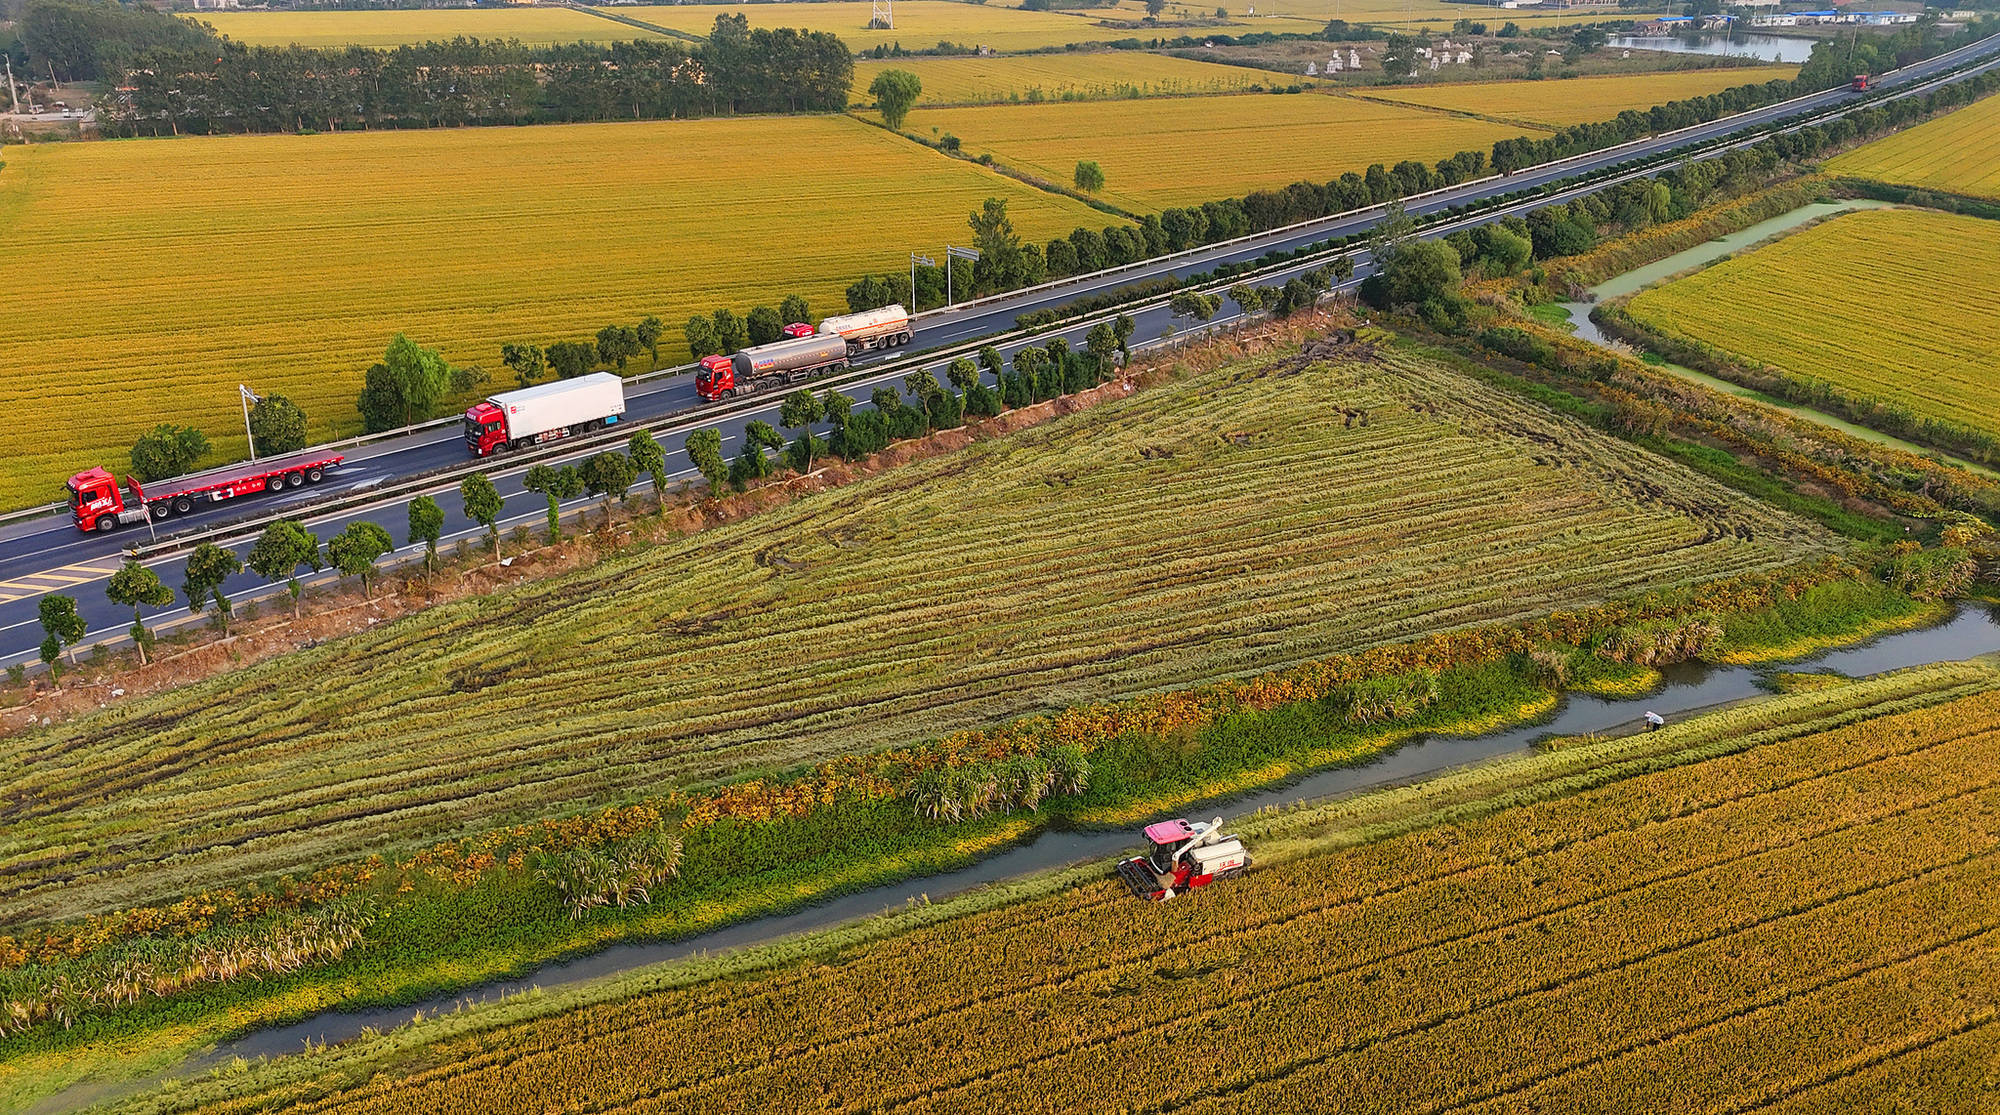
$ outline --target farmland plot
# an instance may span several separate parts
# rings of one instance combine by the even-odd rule
[[[1016,6],[978,5],[947,0],[901,0],[894,6],[894,29],[870,29],[871,5],[865,0],[811,0],[795,2],[620,7],[617,12],[654,25],[705,37],[711,31],[717,14],[743,14],[753,27],[788,27],[835,33],[858,53],[882,45],[900,44],[911,49],[929,49],[944,41],[1006,52],[1133,38],[1134,31],[1096,26],[1095,21],[1054,12],[1027,11]]]
[[[950,1112],[1163,1110],[1225,1112],[1344,1111],[1990,1111],[2000,1025],[2000,693],[1961,669],[1928,694],[1892,677],[1785,704],[1785,711],[1735,710],[1674,727],[1663,737],[1596,745],[1607,755],[1644,755],[1637,776],[1328,853],[1306,854],[1166,906],[1141,906],[1115,882],[1093,883],[774,968],[699,982],[441,1041],[390,1069],[352,1073],[349,1086],[284,1107],[285,1090],[209,1110],[484,1113],[532,1109],[554,1095],[584,1110],[737,1112],[847,1110]]]
[[[2000,198],[2000,95],[1990,97],[1914,128],[1905,129],[1829,160],[1828,171],[1902,185],[1922,187],[1977,197]]]
[[[1354,95],[1397,103],[1447,109],[1553,129],[1610,119],[1629,109],[1643,112],[1655,105],[1715,93],[1732,87],[1794,78],[1796,66],[1761,66],[1683,71],[1653,74],[1591,76],[1574,79],[1438,85],[1406,88],[1367,89]]]
[[[991,153],[1001,164],[1067,185],[1079,160],[1099,161],[1108,182],[1100,196],[1131,211],[1148,211],[1262,189],[1276,189],[1301,180],[1325,181],[1379,162],[1390,165],[1408,158],[1430,163],[1463,150],[1484,148],[1529,129],[1339,96],[1246,94],[1165,100],[1112,101],[935,109],[918,108],[910,114],[905,128],[926,135],[931,127],[959,137],[967,154]]]
[[[382,49],[464,37],[492,40],[515,39],[532,46],[589,42],[601,43],[661,37],[654,33],[570,9],[514,6],[505,8],[347,11],[204,12],[188,17],[212,25],[215,30],[244,45],[335,48],[353,45]]]
[[[1912,210],[1869,210],[1846,214],[1679,280],[1640,293],[1628,304],[1633,317],[1647,324],[1801,376],[1824,380],[1845,391],[1901,403],[1921,416],[1941,418],[2000,434],[2000,381],[1996,381],[1993,355],[2000,345],[2000,225],[1977,218]]]
[[[1286,84],[1296,79],[1275,73],[1133,51],[981,57],[902,58],[856,63],[852,99],[858,104],[873,105],[873,98],[865,92],[877,74],[890,68],[915,73],[923,84],[919,105],[987,104],[1013,100],[1105,99],[1131,95],[1162,96],[1239,91],[1254,85]]]
[[[1473,379],[1400,355],[1300,370],[1267,361],[1220,370],[817,495],[578,573],[426,612],[367,634],[1,744],[9,799],[37,803],[11,824],[0,918],[63,916],[124,906],[715,777],[992,724],[1025,713],[1243,675],[1462,626],[1497,624],[1625,594],[1784,566],[1837,546],[1825,533]]]
[[[1023,236],[1043,238],[1107,220],[1101,213],[840,117],[773,117],[326,135],[209,137],[11,148],[0,171],[0,284],[38,290],[53,258],[67,268],[61,293],[18,304],[0,318],[0,345],[13,372],[0,386],[0,406],[15,418],[0,431],[0,507],[52,500],[68,474],[101,463],[120,468],[135,436],[160,421],[193,422],[235,457],[244,451],[236,384],[287,394],[307,410],[316,439],[360,431],[354,401],[365,373],[397,332],[496,373],[501,343],[587,338],[602,326],[657,314],[671,327],[663,358],[683,360],[678,324],[723,305],[741,312],[798,291],[821,315],[845,308],[842,292],[860,273],[901,267],[908,247],[965,235],[967,217],[988,196],[1004,197]],[[768,174],[772,151],[844,152],[811,176]],[[896,197],[896,206],[854,206],[854,197]]]

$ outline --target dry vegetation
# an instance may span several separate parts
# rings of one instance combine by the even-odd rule
[[[1834,546],[1827,535],[1539,408],[1427,363],[1401,357],[1299,369],[1297,361],[1234,366],[946,457],[915,464],[567,576],[435,609],[367,634],[5,742],[17,809],[5,869],[8,918],[67,916],[166,897],[759,766],[914,740],[1035,710],[1240,675],[1459,626],[1503,622],[1640,590],[1778,567]]]
[[[501,343],[586,338],[600,326],[657,314],[672,326],[723,305],[741,312],[798,291],[822,314],[845,307],[842,291],[859,273],[903,267],[907,247],[965,235],[967,215],[989,196],[1006,197],[1015,226],[1031,240],[1105,222],[1105,215],[966,163],[953,162],[849,118],[766,118],[47,145],[10,149],[0,173],[0,285],[39,290],[51,259],[64,261],[61,289],[0,314],[0,345],[11,365],[35,371],[0,384],[0,402],[14,418],[0,433],[0,507],[51,500],[62,477],[100,462],[118,468],[137,434],[163,420],[199,424],[224,454],[242,455],[237,383],[286,394],[306,408],[316,439],[360,430],[354,402],[365,372],[399,330],[461,362],[497,371]],[[774,151],[841,152],[813,175],[770,174]],[[684,359],[675,328],[662,357]],[[896,205],[856,205],[856,198],[886,198]]]

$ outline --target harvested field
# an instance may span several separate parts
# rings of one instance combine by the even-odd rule
[[[1944,419],[2000,435],[2000,382],[1996,382],[1992,359],[2000,343],[2000,224],[1976,218],[1916,210],[1884,209],[1845,214],[1704,270],[1635,295],[1628,309],[1640,322],[1844,391],[1901,404],[1922,417]],[[1829,276],[1851,276],[1853,281],[1829,282]]]
[[[15,418],[0,434],[0,508],[54,499],[63,476],[100,463],[119,468],[140,432],[165,419],[200,425],[224,454],[244,453],[236,384],[286,394],[306,408],[315,439],[360,432],[354,402],[366,373],[398,331],[506,379],[498,360],[501,343],[588,338],[601,326],[658,314],[670,327],[663,358],[684,360],[678,325],[722,305],[742,312],[797,291],[823,314],[844,306],[843,289],[862,273],[903,267],[907,246],[965,235],[967,216],[989,196],[1003,197],[1021,234],[1038,239],[1105,222],[1104,214],[840,117],[753,118],[283,136],[208,137],[10,148],[0,175],[0,282],[15,290],[39,288],[51,258],[65,261],[63,295],[21,303],[0,317],[0,348],[19,372],[0,387],[0,401]],[[852,156],[805,180],[764,173],[773,149],[836,148]],[[854,208],[854,197],[895,196],[897,206]]]
[[[1316,364],[1268,360],[1222,369],[864,480],[576,573],[437,608],[359,636],[5,741],[5,800],[34,802],[11,818],[0,919],[59,917],[142,903],[710,778],[993,724],[1020,714],[1247,674],[1451,628],[1504,622],[1625,594],[1785,566],[1837,548],[1828,534],[1523,400],[1412,357]]]
[[[990,153],[1002,164],[1059,184],[1069,184],[1078,160],[1099,161],[1107,180],[1100,197],[1131,211],[1148,211],[1284,186],[1302,180],[1325,181],[1379,162],[1390,165],[1409,158],[1431,163],[1466,149],[1482,149],[1529,129],[1339,96],[1247,94],[1164,100],[1116,101],[913,110],[904,127],[922,135],[934,128],[959,137],[967,155]]]
[[[500,8],[348,11],[203,12],[188,16],[237,42],[252,46],[362,47],[385,48],[464,37],[492,40],[516,39],[529,46],[589,42],[601,43],[660,37],[654,33],[566,8],[509,6]]]
[[[1141,96],[1169,96],[1240,91],[1259,84],[1267,87],[1297,80],[1281,74],[1131,51],[991,57],[906,58],[856,62],[853,92],[854,103],[873,106],[873,99],[865,92],[875,75],[889,68],[915,73],[922,82],[921,106],[988,104],[1011,101],[1082,99],[1097,100]]]
[[[762,970],[707,980],[419,1046],[328,1091],[324,1075],[207,1111],[486,1112],[533,1110],[552,1095],[590,1111],[1311,1111],[1414,1111],[1990,1111],[2000,1041],[2000,693],[1965,667],[1943,667],[1695,720],[1657,735],[1593,746],[1647,772],[1469,812],[1344,850],[1311,852],[1162,907],[1146,907],[1106,880]]]
[[[1794,78],[1798,67],[1782,65],[1619,76],[1600,76],[1555,80],[1457,84],[1359,90],[1354,95],[1391,102],[1445,109],[1539,127],[1555,128],[1610,119],[1627,110],[1645,111],[1655,105],[1714,93],[1738,86]]]
[[[1829,160],[1825,168],[1834,173],[1985,198],[2000,198],[2000,95],[1995,95],[1914,128],[1905,129]]]

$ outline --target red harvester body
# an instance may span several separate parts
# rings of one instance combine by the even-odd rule
[[[1189,888],[1205,886],[1216,880],[1242,874],[1252,863],[1238,835],[1221,832],[1221,818],[1191,824],[1182,818],[1148,825],[1144,831],[1150,847],[1148,854],[1121,861],[1115,871],[1137,896],[1162,902]]]

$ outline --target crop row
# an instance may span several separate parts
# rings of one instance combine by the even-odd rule
[[[1660,104],[1715,93],[1734,86],[1792,79],[1798,71],[1795,66],[1779,65],[1659,73],[1589,76],[1570,79],[1552,89],[1547,83],[1535,81],[1436,84],[1404,88],[1372,89],[1358,95],[1394,103],[1448,109],[1554,128],[1608,119],[1628,110],[1641,112]]]
[[[1837,173],[1979,197],[2000,198],[2000,96],[1989,97],[1930,122],[1892,134],[1828,161],[1827,170]]]
[[[1832,547],[1824,534],[1664,463],[1640,461],[1602,435],[1429,364],[1404,362],[1229,383],[1226,370],[938,460],[920,462],[744,520],[511,592],[441,607],[352,640],[7,742],[10,754],[35,757],[32,790],[0,847],[15,894],[87,864],[93,876],[14,909],[86,912],[354,858],[387,845],[463,835],[557,809],[650,793],[750,766],[779,767],[991,725],[1027,713],[1243,675],[1437,632],[1581,608],[1621,593],[1771,569]],[[1368,427],[1347,428],[1327,396],[1374,415]],[[29,864],[85,847],[85,858],[50,868]]]
[[[1482,820],[1264,870],[1241,884],[1163,907],[1136,907],[1090,891],[992,915],[994,931],[950,923],[800,969],[628,1000],[469,1040],[434,1070],[327,1098],[321,1110],[498,1109],[551,1096],[651,1110],[795,1109],[825,1105],[936,1110],[1172,1107],[1204,1095],[1244,1110],[1292,1109],[1324,1095],[1386,1110],[1559,1092],[1619,1096],[1648,1086],[1633,1050],[1730,1049],[1716,1037],[1773,1017],[1785,1022],[1766,1042],[1733,1037],[1736,1059],[1766,1050],[1773,1080],[1813,1069],[1786,1040],[1810,1031],[1832,1058],[1848,1054],[1833,1024],[1799,1027],[1814,1009],[1900,979],[1916,989],[1877,1026],[1959,1026],[1980,1000],[1952,996],[1995,955],[1980,933],[2000,921],[1992,852],[2000,835],[1993,751],[1997,699],[1991,695],[1791,739]],[[1130,1065],[1201,1065],[1201,1072],[1130,1072]],[[1435,857],[1440,866],[1404,886],[1391,881]]]

